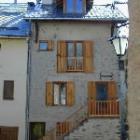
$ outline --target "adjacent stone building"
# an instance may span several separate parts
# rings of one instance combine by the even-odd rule
[[[27,5],[5,4],[1,4],[0,7],[0,140],[25,140],[26,115],[26,101],[27,87],[26,89],[27,83],[27,68],[28,48],[29,24],[29,23],[23,20],[23,14],[25,10],[26,12]]]
[[[120,81],[119,75],[118,60],[115,50],[108,40],[113,36],[116,24],[126,22],[127,18],[117,9],[110,6],[94,6],[92,0],[65,0],[47,1],[44,0],[42,4],[35,5],[30,3],[32,8],[30,8],[25,16],[25,19],[31,21],[32,25],[32,36],[29,44],[30,64],[30,85],[29,116],[30,140],[35,140],[44,136],[47,140],[60,139],[69,139],[67,140],[77,139],[84,140],[97,139],[113,140],[111,139],[119,140],[120,138],[117,132],[119,129],[119,103],[120,91],[119,87]],[[91,119],[91,123],[87,123],[84,128],[79,129],[75,135],[70,133],[75,129],[81,127],[81,123],[86,123],[85,120],[89,120],[89,116]],[[100,132],[95,131],[98,126]],[[88,133],[84,136],[84,130]],[[92,118],[97,117],[96,121]],[[110,131],[110,125],[112,128]]]
[[[140,55],[139,57],[140,49],[140,38],[139,40],[140,32],[140,23],[139,25],[140,17],[140,1],[138,0],[130,0],[129,3],[130,24],[130,30],[129,45],[128,56],[129,60],[128,67],[128,118],[129,130],[129,134],[130,140],[139,140],[140,138],[140,132],[139,134],[140,128],[140,109],[139,105],[140,99],[140,90],[139,92],[140,86],[140,73],[139,75],[140,67]]]

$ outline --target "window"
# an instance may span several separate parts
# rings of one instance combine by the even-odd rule
[[[74,103],[74,83],[70,81],[66,82],[52,82],[48,81],[46,84],[46,105],[50,106],[57,105],[63,105],[72,106]]]
[[[42,138],[45,134],[45,122],[31,122],[30,125],[30,140],[37,140],[42,139]]]
[[[93,42],[91,41],[60,41],[58,42],[57,53],[57,71],[60,72],[93,72]]]
[[[73,13],[82,14],[84,10],[83,11],[84,7],[85,0],[65,0],[65,8],[66,8],[65,12],[68,13]]]
[[[107,100],[108,96],[108,92],[107,83],[105,82],[97,82],[96,85],[96,100]]]
[[[39,44],[39,49],[40,51],[44,51],[48,50],[48,42],[42,41],[40,41]]]
[[[39,51],[51,51],[53,48],[53,41],[50,40],[46,41],[43,40],[39,41]]]
[[[119,70],[124,70],[125,69],[125,65],[124,60],[119,60]]]
[[[83,71],[84,64],[83,61],[84,63],[83,58],[84,58],[83,53],[83,42],[66,42],[67,48],[67,71]]]
[[[14,81],[5,80],[4,83],[3,97],[3,99],[8,100],[13,100],[14,98]]]
[[[53,87],[54,93],[54,105],[66,105],[66,83],[54,83]]]

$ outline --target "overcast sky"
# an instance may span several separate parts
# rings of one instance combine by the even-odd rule
[[[94,3],[96,4],[100,4],[113,3],[111,2],[115,0],[94,0]],[[29,1],[37,2],[35,1],[37,0],[17,0],[18,3],[25,3]],[[10,3],[11,1],[11,3],[15,1],[13,0],[0,0],[0,3]],[[128,1],[126,0],[116,0],[119,1]]]
[[[98,5],[104,4],[108,4],[113,2],[114,1],[125,2],[129,0],[94,0],[94,4],[100,4]],[[119,5],[118,7],[122,12],[123,13],[128,17],[128,12],[127,5],[123,5],[125,4],[121,5],[123,4]],[[26,3],[30,1],[30,2],[33,1],[31,2],[36,2],[36,0],[17,0],[18,3]],[[12,3],[16,0],[0,0],[0,3]]]

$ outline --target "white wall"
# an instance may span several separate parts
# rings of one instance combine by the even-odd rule
[[[14,126],[19,127],[19,140],[25,140],[25,114],[26,94],[26,81],[27,61],[27,41],[24,39],[0,39],[1,46],[0,55],[0,126]],[[14,100],[3,100],[3,81],[6,80],[14,80]]]

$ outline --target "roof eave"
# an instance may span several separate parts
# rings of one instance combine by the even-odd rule
[[[112,22],[119,23],[123,23],[129,20],[127,18],[123,19],[119,18],[121,19],[115,19],[113,18],[109,19],[105,19],[107,18],[103,19],[104,18],[101,19],[97,18],[99,19],[88,18],[84,19],[86,18],[43,18],[37,17],[39,18],[32,18],[34,17],[30,18],[25,18],[27,17],[23,18],[26,20],[39,21],[83,21],[87,22],[85,21],[99,22]]]
[[[0,35],[0,38],[5,38],[3,39],[8,38],[13,38],[22,39],[29,38],[29,36],[20,36],[16,35],[18,36],[10,35]]]

